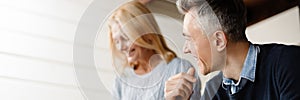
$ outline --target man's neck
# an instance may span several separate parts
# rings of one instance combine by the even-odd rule
[[[243,68],[244,62],[247,56],[249,47],[249,43],[247,42],[239,42],[235,43],[229,43],[229,44],[226,50],[227,50],[227,54],[226,65],[223,69],[223,74],[225,78],[233,79],[235,82],[239,81],[240,75]]]

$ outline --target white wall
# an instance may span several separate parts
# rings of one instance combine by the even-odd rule
[[[298,6],[271,17],[267,19],[248,27],[246,31],[247,36],[250,41],[254,43],[261,44],[272,43],[276,43],[292,45],[300,45],[300,35],[299,14],[299,10]]]
[[[2,0],[0,3],[0,67],[0,99],[3,100],[83,100],[84,98],[78,86],[74,70],[72,57],[73,55],[73,40],[78,22],[81,16],[92,0]]]

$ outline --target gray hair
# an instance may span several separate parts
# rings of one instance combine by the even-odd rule
[[[185,14],[190,11],[196,14],[197,14],[197,20],[200,27],[204,32],[205,33],[209,35],[210,34],[215,32],[216,31],[220,30],[224,32],[228,40],[232,42],[243,41],[248,41],[245,34],[246,24],[247,24],[246,19],[246,10],[245,5],[244,5],[242,0],[178,0],[176,4],[179,11],[183,14]]]

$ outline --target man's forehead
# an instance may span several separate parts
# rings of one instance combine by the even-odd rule
[[[197,16],[197,14],[194,9],[192,9],[188,11],[185,15],[188,15],[191,19],[195,19]]]
[[[189,33],[188,30],[190,25],[193,25],[193,27],[195,23],[195,19],[196,19],[194,15],[196,15],[191,11],[190,11],[186,13],[184,19],[183,32],[185,33]]]

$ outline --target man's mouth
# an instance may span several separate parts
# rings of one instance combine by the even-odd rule
[[[193,56],[196,61],[200,60],[197,58],[199,57]]]

